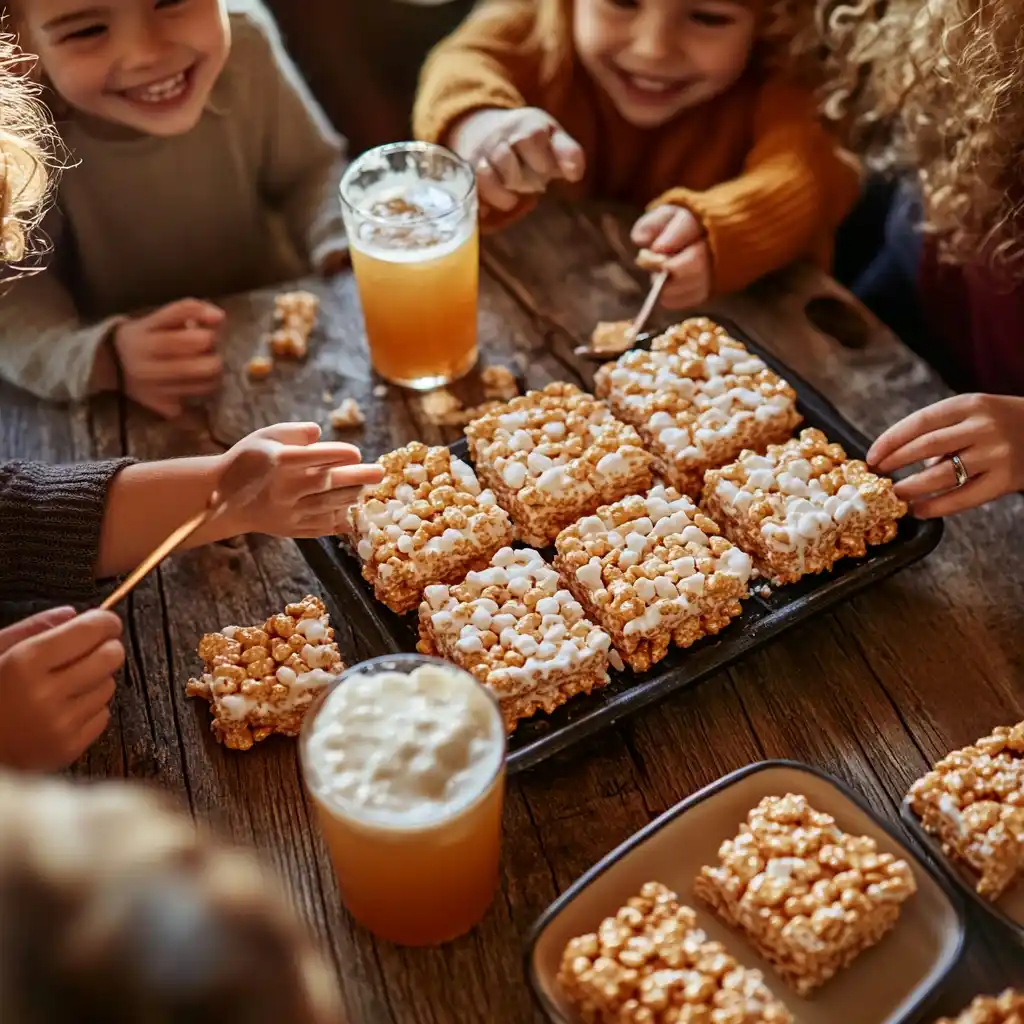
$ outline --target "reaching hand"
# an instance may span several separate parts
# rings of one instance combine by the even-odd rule
[[[983,504],[1005,494],[1024,490],[1024,397],[981,394],[964,394],[943,400],[911,414],[890,428],[878,438],[868,453],[869,465],[886,475],[918,462],[931,462],[925,468],[897,484],[895,490],[899,497],[912,503],[915,515],[922,517],[946,516]],[[969,478],[962,487],[957,487],[955,470],[949,455],[958,455]]]
[[[585,157],[582,149],[549,114],[538,108],[511,109],[483,109],[470,114],[457,125],[450,137],[451,148],[466,160],[475,170],[481,205],[505,212],[514,209],[523,195],[533,195],[544,192],[552,180],[560,179],[573,182],[581,181],[585,168]]]
[[[79,616],[70,607],[56,609],[30,617],[0,632],[0,765],[29,770],[56,770],[72,764],[101,734],[109,721],[109,703],[115,692],[114,675],[124,663],[125,653],[121,640],[122,622],[113,612],[89,611]]]
[[[349,529],[347,511],[364,485],[376,485],[383,477],[383,468],[375,464],[361,464],[359,448],[340,442],[319,442],[320,428],[314,423],[286,423],[263,428],[247,436],[220,458],[227,461],[244,449],[259,446],[272,453],[274,466],[258,491],[240,509],[230,512],[234,533],[252,532],[289,537],[316,537],[345,532]]]
[[[705,302],[711,294],[711,256],[701,223],[691,211],[684,207],[665,205],[652,209],[637,220],[631,232],[632,241],[637,245],[664,257],[661,267],[670,274],[661,295],[661,302],[667,309],[688,309]]]
[[[216,352],[216,332],[225,317],[223,311],[214,305],[194,299],[184,299],[165,306],[146,316],[125,321],[116,328],[113,344],[123,372],[125,392],[136,401],[169,420],[183,412],[182,398],[209,395],[219,387],[223,364]]]

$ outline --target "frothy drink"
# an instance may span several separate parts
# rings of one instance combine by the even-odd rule
[[[485,913],[497,885],[504,778],[505,731],[496,703],[471,675],[445,663],[415,656],[400,656],[367,662],[345,673],[305,727],[302,744],[303,768],[334,863],[343,899],[353,915],[378,936],[405,945],[429,945],[447,941],[469,930]]]
[[[448,150],[422,143],[399,143],[373,150],[353,161],[342,180],[341,191],[353,265],[358,284],[372,363],[379,374],[394,383],[420,389],[439,387],[465,374],[477,360],[477,302],[479,254],[475,182],[472,170]]]

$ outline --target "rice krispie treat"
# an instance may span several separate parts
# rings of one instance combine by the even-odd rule
[[[206,669],[200,679],[189,679],[186,689],[187,696],[208,699],[213,716],[211,727],[215,736],[229,749],[245,750],[274,733],[297,736],[302,720],[315,699],[344,667],[324,605],[316,596],[307,596],[300,602],[286,606],[284,613],[269,618],[261,627],[226,626],[218,632],[204,635],[197,649]]]
[[[687,648],[704,635],[719,633],[741,610],[741,598],[748,596],[747,584],[752,570],[751,558],[720,535],[719,528],[686,497],[658,484],[644,497],[636,495],[598,510],[559,533],[554,564],[567,587],[582,605],[588,617],[606,629],[622,658],[636,671],[644,671],[665,656],[671,643]]]
[[[532,715],[539,709],[549,713],[578,693],[587,693],[607,683],[611,641],[607,633],[586,620],[582,607],[567,590],[561,589],[558,575],[535,550],[504,547],[494,555],[487,570],[470,572],[457,586],[433,585],[426,588],[420,611],[420,652],[439,655],[470,672],[497,696],[508,731],[513,731],[519,720]]]
[[[470,423],[465,430],[479,478],[493,491],[499,504],[510,513],[520,539],[539,548],[550,544],[561,529],[605,503],[645,490],[651,485],[651,459],[635,429],[614,419],[606,405],[568,383],[552,383],[540,391],[533,391]]]
[[[863,461],[849,460],[842,446],[830,443],[821,431],[809,428],[785,444],[770,446],[766,454],[744,451],[736,462],[717,470],[711,470],[706,474],[703,505],[728,538],[751,554],[758,570],[778,584],[794,582],[803,576],[829,570],[838,559],[848,556],[863,557],[869,545],[886,544],[896,536],[899,519],[906,515],[909,507],[894,494],[892,480],[872,474]]]
[[[909,794],[911,806],[927,831],[939,838],[946,854],[978,874],[977,893],[993,902],[1024,875],[1024,721],[1012,727],[1000,727],[971,746],[950,753],[912,786]]]
[[[654,455],[656,472],[673,488],[698,499],[706,470],[732,461],[744,448],[763,452],[770,444],[788,439],[801,421],[794,390],[722,328],[705,318],[694,318],[676,326],[654,340],[649,351],[633,350],[599,369],[595,376],[595,394],[607,399],[616,417],[638,428],[649,451]]]
[[[694,895],[710,907],[725,924],[740,930],[758,953],[771,964],[800,997],[806,996],[876,943],[896,924],[903,903],[916,892],[916,883],[908,863],[878,850],[873,838],[844,834],[831,816],[814,810],[803,795],[789,794],[783,797],[765,797],[742,824],[738,836],[721,844],[718,866],[704,866],[694,884]]]
[[[602,921],[596,932],[574,938],[565,946],[557,981],[589,1024],[791,1024],[793,1016],[765,985],[761,972],[741,966],[720,942],[712,942],[698,926],[695,911],[679,903],[677,895],[658,882],[649,882],[614,915]]]
[[[357,553],[363,564],[362,575],[374,588],[376,598],[398,614],[416,608],[428,583],[455,583],[473,569],[486,568],[494,552],[511,542],[514,530],[506,512],[497,505],[491,491],[482,489],[472,470],[443,447],[428,448],[417,441],[380,457],[377,462],[384,467],[385,477],[379,485],[365,489],[349,511]]]
[[[1008,988],[998,996],[980,996],[975,998],[967,1009],[954,1019],[944,1018],[938,1021],[937,1024],[1024,1024],[1024,995]]]

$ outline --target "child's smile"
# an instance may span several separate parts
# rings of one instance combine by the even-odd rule
[[[707,101],[731,87],[747,67],[756,27],[754,3],[741,0],[574,0],[574,40],[579,59],[596,83],[607,93],[624,119],[640,127],[657,127],[688,108]]]
[[[177,110],[188,103],[191,98],[196,79],[196,72],[202,60],[197,60],[182,70],[169,75],[163,76],[128,88],[111,90],[112,94],[120,97],[133,104],[141,104],[148,113],[167,113]]]

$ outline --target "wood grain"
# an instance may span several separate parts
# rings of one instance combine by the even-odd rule
[[[334,957],[352,1023],[421,1024],[539,1021],[520,970],[521,944],[536,915],[574,878],[653,817],[723,774],[765,757],[796,758],[843,778],[891,821],[905,789],[932,759],[1002,723],[1024,718],[1024,636],[1018,617],[1024,602],[1024,548],[1019,544],[1020,498],[1011,498],[951,521],[941,547],[925,562],[803,627],[702,685],[646,710],[579,748],[515,779],[508,792],[501,888],[489,917],[471,935],[439,951],[402,951],[371,939],[343,911],[331,869],[302,790],[294,744],[271,739],[245,755],[226,751],[213,740],[203,703],[184,698],[184,682],[198,666],[194,651],[201,633],[230,623],[254,623],[319,585],[293,543],[266,538],[245,538],[173,557],[136,591],[126,607],[129,660],[110,729],[75,769],[89,776],[128,776],[156,783],[241,843],[255,846],[284,877],[296,904]],[[356,398],[367,417],[365,428],[336,435],[361,446],[367,459],[414,438],[444,444],[457,434],[426,423],[420,399],[388,386],[382,397],[367,357],[355,283],[345,274],[334,282],[302,282],[321,294],[321,317],[307,362],[280,365],[266,382],[250,382],[243,369],[270,327],[273,292],[259,292],[226,301],[225,386],[217,401],[170,425],[112,398],[69,411],[42,405],[6,388],[0,398],[3,456],[66,460],[120,454],[157,458],[225,448],[256,427],[284,419],[310,419],[326,427],[328,411],[344,397]],[[628,212],[604,208],[582,211],[550,206],[484,244],[480,313],[481,364],[509,365],[531,388],[559,378],[587,385],[594,369],[572,355],[598,319],[628,318],[643,299],[645,280],[631,265]],[[759,338],[868,434],[946,393],[935,375],[821,272],[797,266],[713,307]],[[969,951],[936,1009],[951,1012],[977,991],[1024,983],[1023,960],[993,923],[971,911]],[[336,605],[339,643],[348,662],[372,655],[373,638],[353,629]],[[452,388],[469,405],[482,399],[478,371]]]

